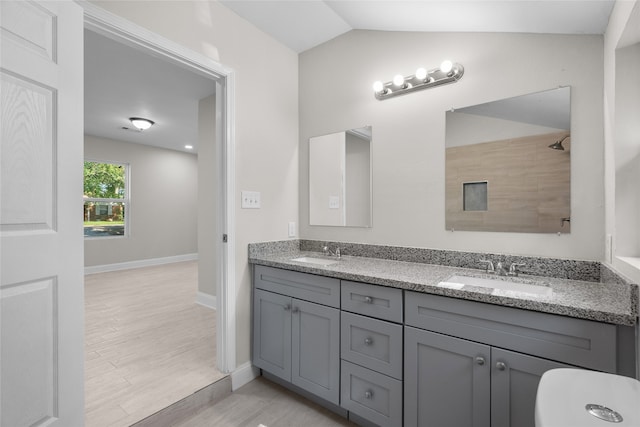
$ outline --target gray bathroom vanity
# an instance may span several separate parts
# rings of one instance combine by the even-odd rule
[[[637,314],[637,287],[608,271],[604,282],[524,275],[502,276],[489,275],[482,270],[362,256],[325,257],[320,253],[260,244],[250,248],[250,261],[253,266],[253,338],[252,361],[266,375],[362,425],[397,426],[427,426],[522,427],[533,426],[535,395],[540,377],[547,370],[560,367],[574,367],[635,376],[635,333]],[[515,283],[515,290],[463,284],[461,278],[474,278],[470,283]]]

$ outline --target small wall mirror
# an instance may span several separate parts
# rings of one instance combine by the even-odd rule
[[[446,230],[455,230],[542,233],[570,233],[570,153],[571,149],[570,120],[570,87],[550,90],[453,110],[446,113],[446,189]]]
[[[372,129],[370,126],[309,138],[309,185],[310,225],[362,227],[371,227],[371,145]]]

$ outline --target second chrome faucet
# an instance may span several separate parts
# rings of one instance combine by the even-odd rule
[[[335,255],[337,258],[341,258],[341,251],[339,247],[336,247],[336,248],[335,252],[331,251],[331,250],[328,246],[324,246],[323,248],[323,252],[325,256],[331,256]]]
[[[501,276],[513,276],[518,277],[519,273],[518,267],[524,266],[524,264],[518,263],[511,263],[507,272],[501,261],[495,265],[491,260],[480,260],[481,263],[486,263],[486,272]]]

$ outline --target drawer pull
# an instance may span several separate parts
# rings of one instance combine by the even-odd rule
[[[485,360],[484,357],[479,356],[475,358],[476,363],[479,365],[483,365],[485,364]]]
[[[365,297],[365,302],[368,304],[372,304],[373,301],[372,297],[368,296]]]
[[[373,339],[369,337],[367,337],[366,339],[365,337],[364,344],[368,346],[372,344],[373,344]]]
[[[373,392],[371,390],[367,390],[364,395],[366,399],[372,399],[373,395]]]
[[[496,368],[501,371],[504,371],[506,368],[506,364],[503,362],[497,362],[496,364]]]
[[[286,311],[289,311],[291,309],[291,305],[290,304],[286,304],[284,307],[285,312]]]
[[[298,313],[300,311],[299,308],[300,307],[293,307],[292,312],[293,313]]]

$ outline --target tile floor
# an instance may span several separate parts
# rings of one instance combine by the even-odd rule
[[[197,262],[192,261],[121,271],[86,275],[85,280],[85,419],[87,427],[121,427],[128,426],[162,409],[223,377],[215,367],[216,359],[215,311],[195,303],[197,291]]]

